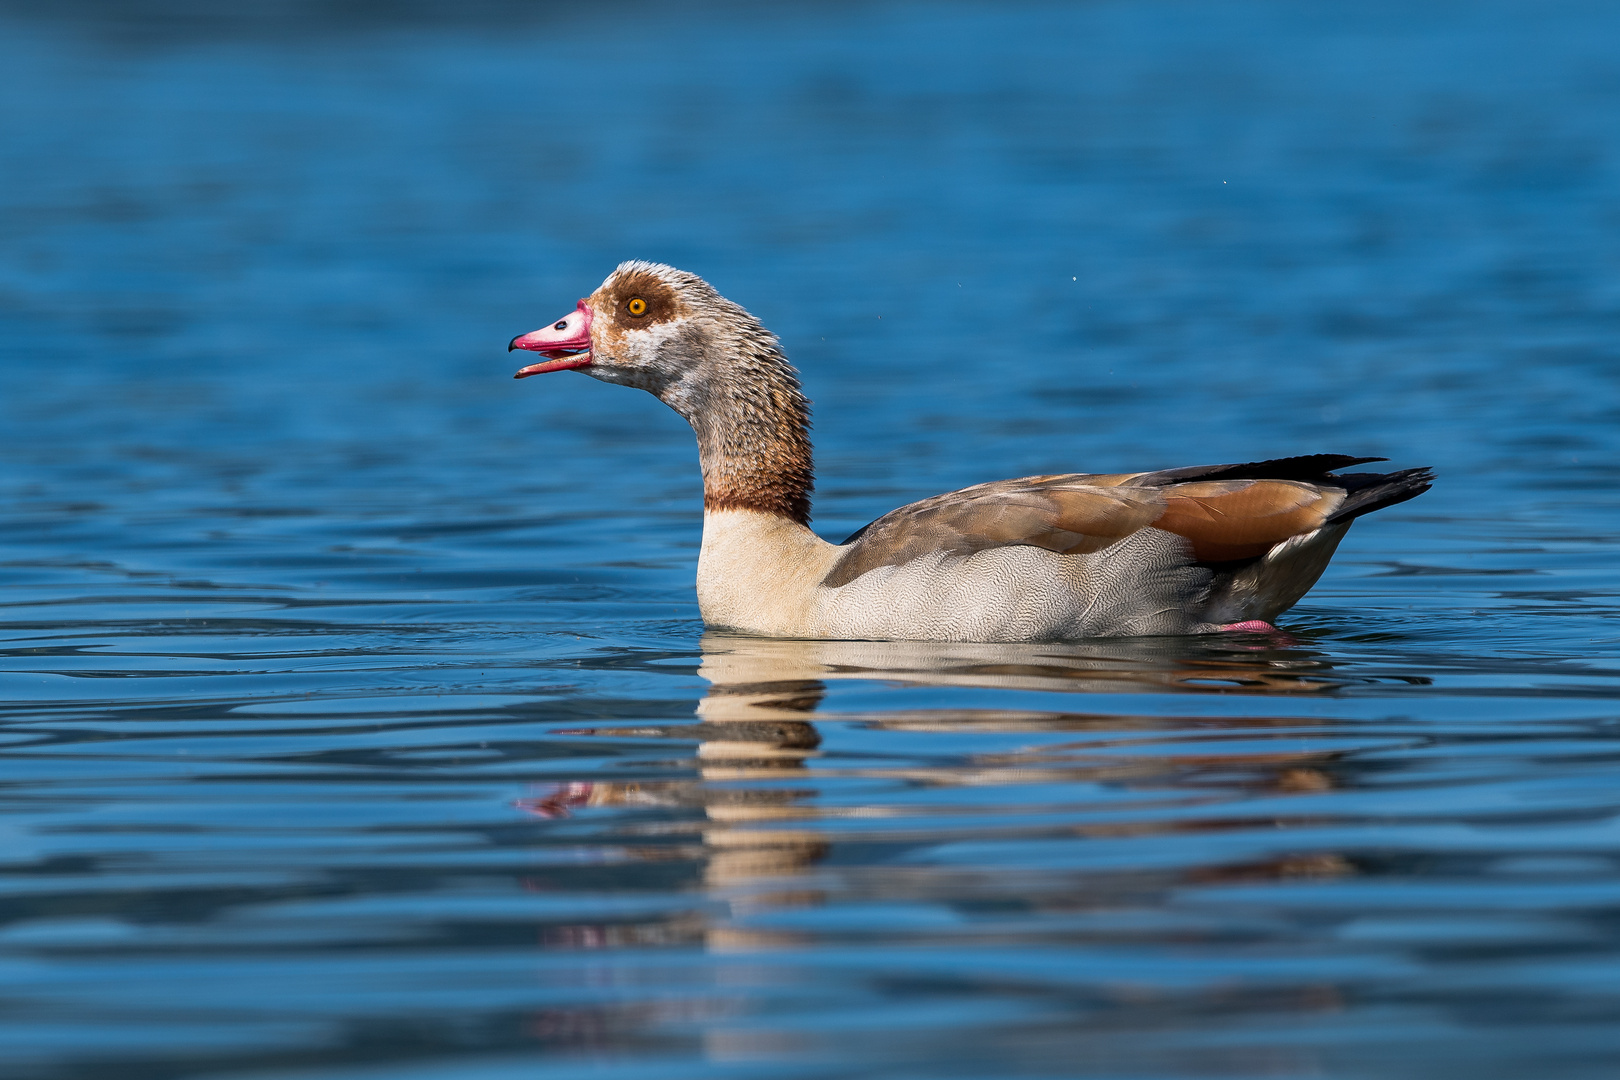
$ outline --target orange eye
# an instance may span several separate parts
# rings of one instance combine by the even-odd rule
[[[635,297],[630,299],[627,305],[627,309],[630,315],[637,317],[644,315],[647,310],[647,303],[642,297]]]

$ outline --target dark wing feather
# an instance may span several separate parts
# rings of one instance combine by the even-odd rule
[[[1385,474],[1359,473],[1342,475],[1335,478],[1346,488],[1347,497],[1328,519],[1329,524],[1352,520],[1363,515],[1414,498],[1430,489],[1434,480],[1432,469],[1421,467]]]
[[[1237,464],[1194,466],[1138,474],[1133,482],[1153,486],[1161,486],[1195,480],[1215,481],[1226,480],[1295,480],[1307,482],[1333,482],[1336,478],[1331,475],[1334,470],[1388,459],[1380,457],[1358,457],[1334,454],[1316,454]]]

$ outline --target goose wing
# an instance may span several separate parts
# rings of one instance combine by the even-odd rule
[[[900,565],[933,553],[960,555],[1011,545],[1029,545],[1064,554],[1095,552],[1147,527],[1157,528],[1186,538],[1192,561],[1221,564],[1258,558],[1288,539],[1422,493],[1432,479],[1425,468],[1390,474],[1333,474],[1331,470],[1383,459],[1326,454],[1233,465],[1205,466],[1132,474],[1067,474],[1026,477],[978,485],[909,504],[877,519],[844,542],[846,550],[822,582],[827,586],[843,585],[878,567]]]

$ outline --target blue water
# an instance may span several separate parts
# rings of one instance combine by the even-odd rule
[[[1609,1078],[1620,1069],[1620,9],[1600,3],[1194,4],[465,5],[66,3],[0,8],[0,1073],[22,1079],[484,1080],[531,1078]],[[1042,472],[1132,470],[1330,450],[1437,468],[1433,492],[1358,523],[1323,581],[1272,636],[995,647],[775,642],[704,633],[692,595],[701,495],[690,431],[650,397],[567,373],[515,384],[506,340],[553,320],[632,256],[698,271],[780,333],[817,405],[818,528],[835,539],[899,503],[982,480]]]

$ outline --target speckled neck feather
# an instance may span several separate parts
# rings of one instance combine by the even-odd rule
[[[686,415],[698,438],[707,510],[753,510],[782,516],[808,525],[814,484],[809,403],[802,392],[796,372],[784,356],[776,339],[750,318],[742,326],[732,325],[735,335],[721,361],[714,365],[701,406]]]

